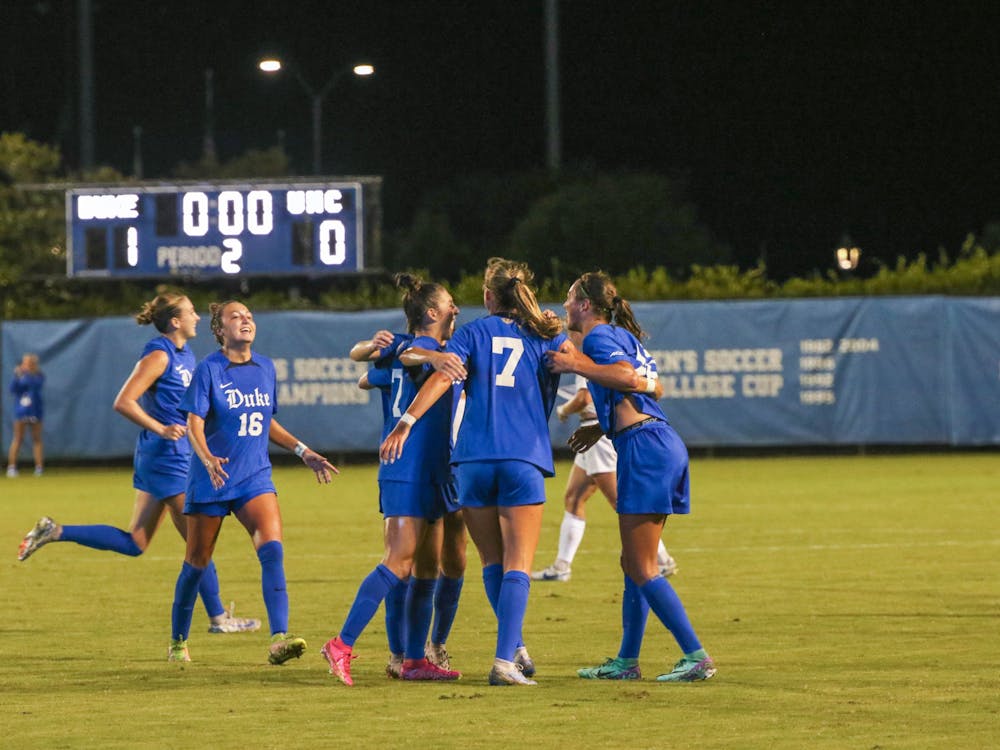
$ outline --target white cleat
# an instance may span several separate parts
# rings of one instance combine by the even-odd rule
[[[531,580],[538,581],[555,581],[564,582],[570,580],[571,576],[571,568],[565,564],[561,566],[557,562],[541,571],[531,572]]]
[[[450,671],[451,670],[450,661],[450,655],[447,650],[444,643],[436,644],[428,642],[425,648],[425,657],[439,668]]]
[[[260,619],[250,618],[238,618],[233,616],[234,608],[234,603],[231,602],[230,607],[218,621],[212,621],[208,629],[208,633],[219,634],[224,634],[246,632],[254,632],[260,629],[261,623]]]
[[[679,569],[679,567],[676,561],[673,557],[668,555],[665,561],[658,560],[659,571],[660,575],[666,578],[670,577],[677,573]]]
[[[494,664],[488,676],[489,685],[498,686],[518,685],[521,686],[534,686],[538,683],[525,677],[519,666],[512,662],[496,658]]]
[[[26,534],[19,547],[18,558],[19,561],[24,561],[42,546],[58,538],[58,533],[59,527],[52,519],[46,516],[41,518],[32,529]]]

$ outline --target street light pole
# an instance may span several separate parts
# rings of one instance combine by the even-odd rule
[[[375,69],[373,65],[365,63],[357,63],[348,68],[338,68],[320,90],[315,89],[302,74],[297,64],[291,66],[294,75],[310,98],[311,102],[312,136],[312,173],[318,175],[322,170],[321,145],[322,137],[322,108],[324,99],[334,87],[338,83],[350,72],[359,77],[374,75]],[[268,73],[276,73],[282,69],[283,64],[280,59],[271,57],[260,60],[258,66],[261,71]]]
[[[546,123],[547,167],[552,174],[557,174],[561,166],[561,147],[559,73],[558,9],[557,0],[545,0],[544,10],[545,26]]]
[[[322,97],[317,94],[312,94],[312,168],[313,174],[318,175],[321,173],[321,136],[322,104]]]
[[[79,62],[79,106],[80,166],[83,171],[91,170],[95,165],[94,85],[93,17],[93,5],[91,0],[77,0]]]
[[[217,156],[214,133],[214,70],[210,68],[205,68],[205,129],[203,139],[203,160],[207,163],[213,163],[217,161]]]

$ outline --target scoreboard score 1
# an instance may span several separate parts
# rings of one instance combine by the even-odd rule
[[[66,192],[67,238],[67,275],[73,277],[144,278],[175,277],[226,277],[356,273],[364,269],[362,191],[361,183],[318,183],[298,182],[279,184],[204,184],[75,188]]]

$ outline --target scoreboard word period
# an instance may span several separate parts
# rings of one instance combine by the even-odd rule
[[[67,271],[69,276],[123,278],[194,277],[224,277],[339,274],[364,270],[362,190],[361,183],[316,183],[296,182],[279,184],[205,184],[77,189],[67,191]]]

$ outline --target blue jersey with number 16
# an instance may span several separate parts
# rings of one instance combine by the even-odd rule
[[[181,401],[180,410],[202,417],[205,421],[205,434],[209,450],[215,456],[229,459],[223,466],[229,477],[219,490],[213,489],[207,471],[195,455],[192,459],[187,491],[189,502],[217,502],[241,497],[241,486],[259,479],[262,473],[270,474],[271,466],[268,450],[270,422],[277,411],[276,392],[276,373],[273,361],[254,352],[247,363],[232,363],[220,350],[202,360],[197,366],[191,384]]]
[[[547,370],[545,353],[559,348],[567,337],[561,333],[552,339],[544,339],[532,333],[513,318],[490,314],[460,327],[446,346],[446,351],[453,352],[464,361],[468,374],[464,387],[466,399],[456,418],[459,422],[451,463],[497,460],[521,460],[536,465],[547,477],[554,474],[552,452],[548,421],[558,389],[559,376]]]

